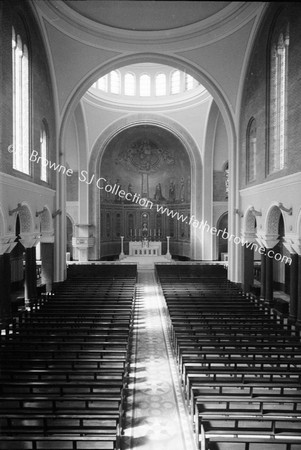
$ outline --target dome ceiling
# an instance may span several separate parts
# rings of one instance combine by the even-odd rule
[[[146,31],[165,30],[183,27],[189,25],[208,19],[218,14],[233,2],[193,1],[150,1],[146,0],[142,1],[130,1],[112,0],[108,1],[90,0],[65,0],[65,4],[84,17],[97,23],[115,28],[140,31]]]

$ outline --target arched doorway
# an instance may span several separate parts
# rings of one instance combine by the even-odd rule
[[[66,219],[66,258],[72,260],[73,260],[73,248],[72,244],[73,232],[73,224],[69,216],[67,214]]]
[[[227,261],[228,259],[228,239],[224,238],[222,233],[219,233],[216,238],[217,256],[217,260],[220,261]],[[228,231],[228,212],[227,212],[223,214],[222,214],[219,219],[216,226],[217,230],[221,230],[223,231],[225,230],[224,236],[228,236],[226,234]]]

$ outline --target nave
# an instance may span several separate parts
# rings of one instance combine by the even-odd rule
[[[120,449],[231,450],[301,450],[300,422],[301,418],[300,385],[301,348],[299,332],[259,298],[243,295],[236,285],[227,281],[223,265],[177,264],[156,265],[155,271],[147,270],[138,271],[135,265],[81,265],[69,267],[67,281],[53,289],[52,295],[44,295],[25,312],[20,312],[1,335],[1,436],[0,449]]]

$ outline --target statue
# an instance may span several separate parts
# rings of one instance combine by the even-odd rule
[[[181,177],[180,190],[180,201],[183,202],[185,201],[185,186],[184,179],[185,178]]]
[[[172,181],[170,182],[169,191],[169,201],[170,201],[174,202],[176,199],[175,187],[175,183]]]
[[[146,239],[148,236],[148,227],[146,222],[143,222],[142,225],[142,238]]]
[[[160,184],[159,182],[156,186],[155,194],[154,199],[157,201],[161,201],[165,200],[165,199],[162,194],[161,182]]]

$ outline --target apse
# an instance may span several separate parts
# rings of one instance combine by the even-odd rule
[[[130,127],[117,134],[108,144],[101,159],[99,171],[102,182],[98,191],[100,198],[100,254],[103,259],[119,254],[120,248],[120,238],[124,237],[124,249],[127,254],[130,241],[144,239],[161,241],[163,253],[166,249],[166,237],[170,236],[170,249],[173,256],[177,257],[188,257],[190,253],[190,229],[189,224],[191,196],[191,168],[189,156],[182,142],[169,131],[159,126],[143,124]]]

